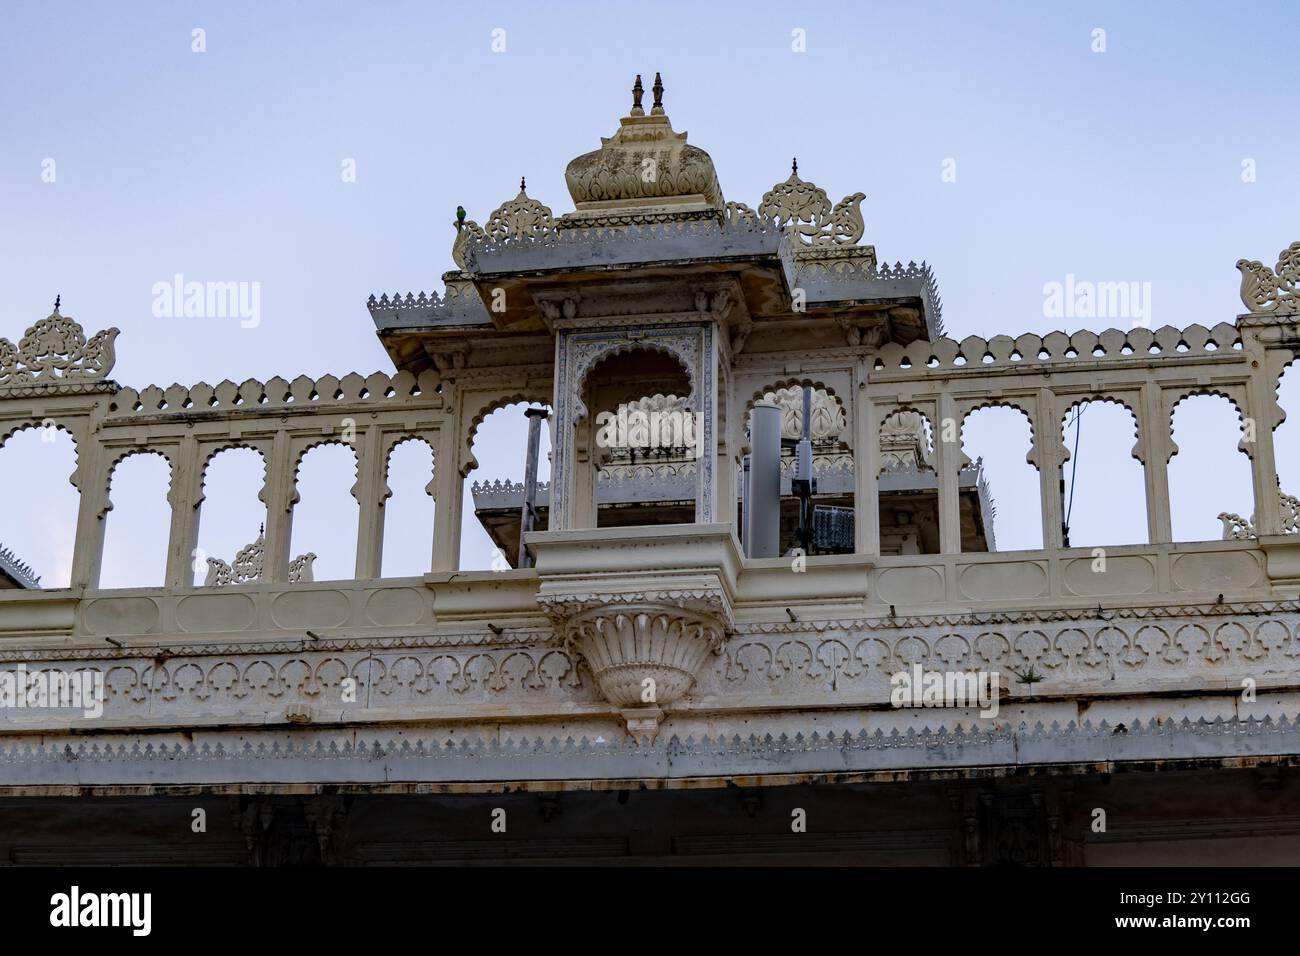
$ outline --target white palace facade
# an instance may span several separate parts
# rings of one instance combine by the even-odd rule
[[[70,588],[44,589],[12,553],[0,568],[0,672],[93,676],[103,711],[91,719],[64,706],[0,710],[0,865],[63,862],[306,864],[517,861],[1084,865],[1142,863],[1287,863],[1300,851],[1300,548],[1296,500],[1279,487],[1274,447],[1280,375],[1300,352],[1300,242],[1273,267],[1241,261],[1243,314],[1210,326],[945,338],[931,269],[877,262],[854,192],[838,202],[795,170],[752,205],[725,200],[711,158],[671,127],[657,82],[647,106],[638,80],[634,105],[615,132],[565,170],[574,211],[558,214],[522,190],[484,219],[460,218],[442,292],[371,296],[368,309],[395,368],[384,373],[136,388],[111,381],[117,329],[92,335],[59,311],[0,341],[0,442],[51,419],[75,441],[79,507]],[[1148,544],[1072,549],[1063,534],[1063,417],[1087,401],[1115,402],[1131,413],[1145,485]],[[1174,542],[1168,480],[1174,407],[1200,393],[1226,397],[1241,414],[1255,513],[1226,516],[1221,540]],[[780,557],[745,557],[741,495],[752,408],[776,404],[786,439],[803,434],[807,388],[817,507],[837,519],[804,557],[788,555],[797,519],[789,453],[784,459]],[[105,590],[99,582],[110,481],[119,462],[148,452],[169,463],[170,542],[162,587]],[[1041,492],[1042,550],[998,551],[987,484],[959,440],[966,416],[986,406],[1011,406],[1028,418]],[[299,463],[315,445],[346,441],[355,455],[359,521],[353,577],[315,581],[310,556],[290,553]],[[196,581],[192,565],[209,461],[228,447],[253,448],[265,462],[265,534],[229,564],[215,558]],[[389,453],[412,437],[432,447],[435,531],[422,577],[380,577]],[[476,430],[493,410],[522,401],[549,408],[550,478],[534,491],[514,481],[470,481]],[[700,423],[693,446],[639,455],[598,441],[602,411],[682,411]],[[894,706],[893,677],[921,672],[1001,674],[996,717],[972,706]],[[464,495],[512,567],[497,571],[459,570]],[[191,808],[207,809],[207,833],[191,832]],[[494,808],[506,810],[507,832],[490,828]]]

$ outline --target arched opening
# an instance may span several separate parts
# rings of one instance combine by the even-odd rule
[[[1069,456],[1063,466],[1065,496],[1062,504],[1071,547],[1086,547],[1105,545],[1144,544],[1148,541],[1145,481],[1142,463],[1133,456],[1137,441],[1135,416],[1127,407],[1115,401],[1092,400],[1077,403],[1068,410],[1062,421],[1063,442]]]
[[[463,480],[467,486],[463,495],[460,564],[461,570],[504,570],[518,566],[519,531],[522,513],[526,453],[529,425],[526,409],[538,406],[525,402],[516,402],[496,409],[483,419],[474,435],[471,452],[479,467]],[[533,530],[545,530],[548,526],[550,498],[550,465],[551,435],[547,421],[540,426],[536,506],[538,517]]]
[[[1300,361],[1287,366],[1280,379],[1277,392],[1278,403],[1287,417],[1274,433],[1274,450],[1278,478],[1282,492],[1300,497]]]
[[[913,409],[899,409],[883,416],[878,435],[880,462],[879,484],[880,550],[885,555],[930,554],[940,551],[938,481],[935,463],[932,425],[927,416]]]
[[[110,509],[105,516],[104,545],[99,582],[100,588],[162,587],[165,581],[166,561],[170,530],[171,509],[168,503],[171,469],[167,457],[155,452],[139,452],[119,461],[110,474],[109,497]]]
[[[1253,523],[1254,505],[1250,459],[1237,447],[1243,437],[1241,415],[1231,400],[1219,395],[1191,395],[1177,404],[1172,417],[1172,438],[1178,449],[1169,462],[1168,475],[1173,536],[1175,541],[1208,541],[1221,539],[1224,534],[1220,514],[1231,513]]]
[[[986,510],[983,520],[989,550],[1008,551],[1041,549],[1043,545],[1040,480],[1037,468],[1026,460],[1033,443],[1033,433],[1027,414],[1019,408],[998,406],[980,408],[967,415],[961,426],[961,440],[964,453],[973,462],[959,474],[959,486],[985,490],[976,492]],[[962,534],[963,542],[975,528],[967,526],[967,514],[963,512]]]
[[[299,499],[293,511],[291,555],[314,554],[313,573],[314,580],[347,580],[355,578],[357,533],[359,508],[351,492],[357,481],[357,461],[355,451],[347,444],[329,443],[311,448],[302,459],[298,472],[297,488]]]
[[[0,525],[0,588],[64,588],[69,587],[80,497],[71,480],[77,465],[77,448],[70,434],[50,421],[14,433],[0,447],[0,474],[6,477],[9,502]]]
[[[266,509],[259,497],[265,482],[265,463],[261,454],[252,448],[228,448],[217,453],[208,461],[203,478],[203,499],[199,511],[197,546],[192,564],[195,584],[204,585],[209,571],[208,557],[233,564],[238,553],[256,540],[262,532],[266,517]]]
[[[425,440],[409,437],[391,448],[386,467],[386,482],[390,495],[384,503],[384,531],[381,564],[381,577],[421,576],[430,569],[434,528],[433,450]]]
[[[695,522],[697,471],[704,441],[702,416],[698,415],[688,371],[677,356],[649,347],[608,355],[591,368],[582,387],[582,400],[588,412],[575,428],[574,445],[573,528],[618,527]]]

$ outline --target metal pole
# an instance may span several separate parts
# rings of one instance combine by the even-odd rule
[[[549,417],[549,412],[544,408],[527,408],[524,413],[529,418],[524,485],[524,492],[521,516],[518,558],[518,568],[530,568],[534,562],[525,542],[525,535],[534,529],[536,521],[536,511],[535,506],[538,462],[540,450],[540,424]]]

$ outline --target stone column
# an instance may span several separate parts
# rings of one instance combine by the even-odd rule
[[[1058,550],[1063,547],[1064,537],[1063,531],[1064,507],[1061,490],[1063,448],[1060,418],[1054,394],[1048,389],[1042,388],[1037,391],[1033,428],[1035,447],[1033,451],[1040,477],[1040,504],[1042,527],[1042,542],[1044,550]]]
[[[359,580],[373,580],[381,575],[382,548],[384,533],[384,503],[391,493],[385,481],[386,462],[380,426],[373,424],[366,429],[364,436],[359,436],[353,448],[358,455],[359,495],[359,506],[355,577]]]
[[[104,544],[105,518],[107,512],[110,457],[98,440],[84,432],[76,436],[78,444],[78,459],[75,483],[79,489],[80,496],[70,584],[73,589],[90,589],[98,587]]]
[[[939,434],[939,440],[935,442],[937,466],[940,530],[940,552],[946,554],[961,554],[960,504],[958,480],[961,457],[961,425],[953,399],[949,393],[945,392],[938,397],[936,426]],[[953,441],[944,441],[945,425],[950,420],[953,424],[952,433]]]
[[[1273,428],[1280,416],[1276,395],[1276,389],[1266,351],[1255,336],[1248,333],[1243,336],[1243,346],[1254,358],[1247,388],[1246,428],[1253,426],[1253,441],[1244,441],[1243,445],[1251,460],[1255,510],[1253,519],[1257,536],[1282,534],[1281,507],[1275,455]]]
[[[1148,381],[1142,385],[1139,430],[1143,452],[1149,544],[1167,543],[1173,540],[1167,467],[1170,454],[1170,421],[1165,415],[1161,387],[1157,384]]]
[[[432,549],[432,570],[442,572],[459,570],[463,495],[463,477],[460,472],[462,447],[460,430],[456,425],[456,415],[448,415],[437,432],[434,460],[435,511],[434,534]]]
[[[188,435],[172,451],[172,472],[168,498],[172,510],[165,578],[165,586],[170,589],[191,587],[194,579],[194,562],[199,530],[200,508],[203,499],[202,482],[202,461],[198,440]]]
[[[267,511],[263,580],[276,583],[287,583],[288,565],[294,504],[299,500],[296,487],[294,442],[288,432],[280,430],[275,433],[267,462],[267,481],[261,496]]]
[[[880,469],[879,430],[878,414],[868,392],[868,361],[864,358],[857,362],[854,375],[857,398],[853,410],[854,438],[855,509],[855,553],[880,555],[879,473]]]

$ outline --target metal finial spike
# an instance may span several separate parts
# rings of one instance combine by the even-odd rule
[[[520,189],[521,193],[526,192],[526,181],[525,177],[521,176],[521,182]]]
[[[56,298],[53,311],[56,313],[58,313],[60,307],[61,299],[60,295],[56,294]]]
[[[259,523],[259,537],[264,536],[264,523]]]
[[[792,159],[792,175],[797,177],[797,169],[798,171],[797,162],[797,157]]]
[[[654,95],[653,106],[653,112],[663,113],[663,104],[662,100],[664,89],[660,73],[656,71],[655,82],[652,89]]]

